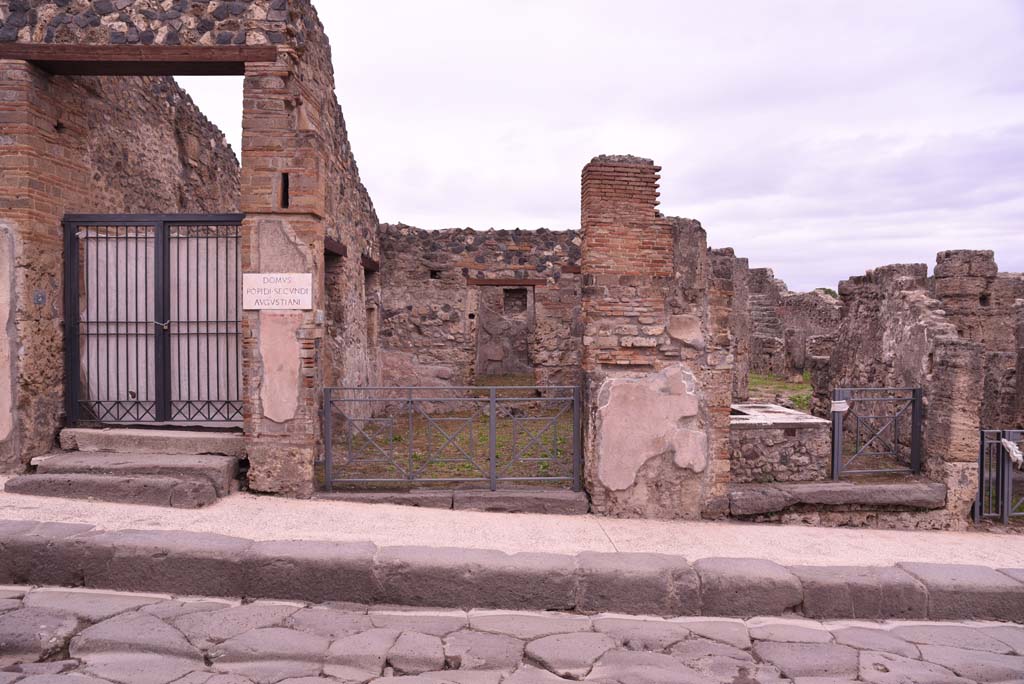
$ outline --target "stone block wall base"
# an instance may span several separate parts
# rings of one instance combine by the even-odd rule
[[[741,617],[794,614],[821,619],[973,619],[1024,622],[1024,569],[999,570],[976,566],[903,563],[893,567],[785,567],[763,559],[709,558],[690,563],[682,557],[648,553],[510,554],[492,550],[420,547],[382,547],[367,542],[253,541],[213,534],[177,531],[97,531],[89,525],[0,520],[0,583],[68,586],[192,595],[446,607],[551,610],[589,613],[614,612],[671,616],[699,615]]]
[[[261,440],[248,440],[246,446],[250,467],[248,474],[249,489],[254,492],[278,494],[300,498],[309,498],[315,493],[314,466],[317,451],[315,447],[276,444],[272,442],[268,443]]]

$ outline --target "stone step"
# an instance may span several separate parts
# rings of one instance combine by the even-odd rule
[[[777,513],[792,507],[805,504],[830,507],[854,507],[881,510],[937,509],[945,506],[947,491],[946,485],[917,478],[904,483],[862,483],[826,481],[814,482],[732,485],[729,492],[730,512],[735,516],[763,515]]]
[[[244,456],[244,437],[238,432],[214,432],[175,430],[156,430],[132,428],[64,428],[60,434],[60,447],[67,451],[131,453],[129,454],[218,454],[240,458]]]
[[[217,496],[225,496],[231,493],[238,474],[238,459],[234,456],[178,454],[135,454],[134,453],[80,452],[61,452],[39,460],[37,467],[37,475],[63,475],[67,474],[104,475],[124,477],[137,476],[150,476],[184,480],[205,480],[212,485]]]
[[[148,475],[135,475],[121,476],[74,473],[64,474],[37,474],[14,477],[5,483],[5,491],[13,494],[95,500],[177,508],[199,508],[213,503],[218,500],[217,491],[208,480]]]

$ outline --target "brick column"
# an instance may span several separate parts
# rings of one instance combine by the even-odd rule
[[[244,93],[241,206],[244,213],[243,270],[249,272],[313,273],[313,309],[309,311],[245,311],[243,317],[244,417],[250,485],[254,490],[309,497],[314,488],[314,464],[321,440],[320,388],[322,384],[323,286],[325,219],[322,148],[318,132],[310,126],[302,106],[301,86],[297,75],[300,64],[294,51],[281,50],[276,64],[247,64]]]
[[[599,156],[584,168],[582,179],[582,249],[585,397],[584,453],[586,482],[596,511],[614,515],[637,517],[695,518],[701,515],[706,489],[710,422],[704,392],[703,360],[708,339],[706,309],[707,255],[702,228],[695,222],[668,220],[657,212],[659,168],[649,160],[632,157]]]

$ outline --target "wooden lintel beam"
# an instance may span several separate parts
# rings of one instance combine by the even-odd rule
[[[130,45],[84,45],[8,43],[0,45],[0,59],[22,60],[31,62],[47,72],[57,75],[90,75],[95,76],[112,75],[135,76],[168,75],[244,75],[246,62],[275,62],[278,49],[274,46],[168,46]]]
[[[543,286],[548,284],[547,279],[541,278],[479,278],[467,277],[467,285],[518,287],[519,286]]]
[[[335,256],[342,257],[347,256],[347,249],[346,245],[330,237],[325,237],[324,242],[324,252]]]
[[[376,272],[380,270],[380,262],[367,255],[363,254],[361,257],[361,262],[363,267],[365,271]]]

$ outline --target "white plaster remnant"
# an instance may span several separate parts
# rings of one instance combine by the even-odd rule
[[[300,347],[296,334],[303,321],[303,314],[296,312],[261,311],[259,344],[264,370],[260,394],[264,417],[276,422],[283,422],[295,418],[301,381],[300,372],[301,368]]]
[[[673,366],[641,378],[607,378],[599,389],[598,426],[598,477],[602,485],[612,490],[625,490],[634,485],[639,470],[648,460],[670,452],[677,467],[699,473],[706,469],[708,458],[707,436],[698,423],[699,402],[694,375],[679,366]]]

